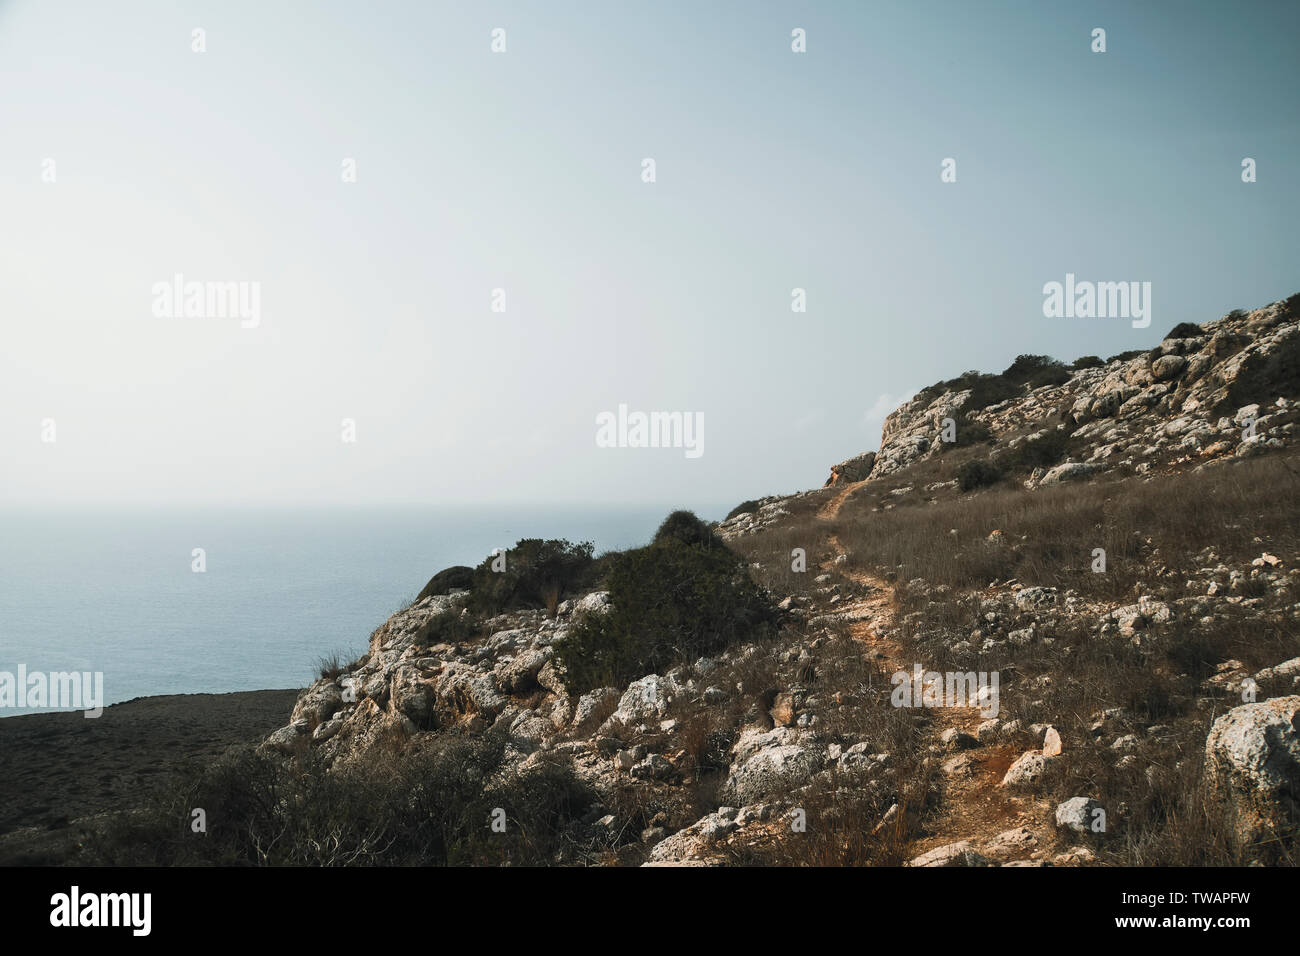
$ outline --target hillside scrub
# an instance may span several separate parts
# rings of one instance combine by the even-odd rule
[[[748,500],[738,505],[729,511],[724,520],[728,520],[740,514],[757,512],[759,506],[758,502],[754,500]]]
[[[565,668],[569,690],[579,693],[601,686],[621,686],[644,675],[714,653],[739,640],[755,640],[773,632],[775,611],[762,591],[750,580],[744,559],[731,550],[695,515],[680,510],[667,517],[650,545],[618,554],[607,578],[612,608],[607,614],[590,616],[556,646],[556,655]]]
[[[1117,599],[1133,595],[1135,586],[1152,575],[1150,565],[1195,568],[1196,553],[1209,546],[1224,558],[1250,559],[1258,555],[1257,530],[1267,528],[1275,548],[1300,550],[1300,515],[1294,507],[1298,479],[1293,456],[1248,460],[1233,467],[1171,474],[1154,483],[1133,478],[1040,488],[1033,492],[1017,487],[997,488],[976,497],[941,500],[925,509],[902,509],[881,513],[861,512],[853,499],[846,505],[837,531],[857,562],[866,567],[894,570],[903,580],[919,577],[933,584],[955,587],[981,587],[993,580],[1015,579],[1026,585],[1073,587],[1082,593]],[[1108,558],[1107,574],[1090,572],[1091,549],[1104,548]],[[991,546],[986,539],[993,529],[1002,530],[1015,546]]]
[[[918,396],[929,402],[945,391],[969,391],[969,395],[960,410],[968,413],[978,411],[1022,395],[1027,387],[1032,389],[1047,385],[1059,385],[1070,379],[1070,370],[1061,362],[1047,355],[1021,354],[1006,369],[998,374],[968,371],[955,378],[934,384],[919,392]]]
[[[583,849],[571,840],[581,816],[596,798],[562,761],[548,761],[526,770],[506,769],[506,738],[499,732],[481,736],[426,737],[393,743],[382,758],[327,773],[311,762],[286,762],[251,748],[234,751],[209,766],[194,765],[177,775],[166,797],[142,813],[117,819],[85,849],[87,861],[117,865],[326,866],[355,865],[542,865],[579,859]],[[204,807],[209,829],[200,839],[190,831],[190,807]],[[498,833],[487,825],[497,807],[505,810],[507,825]]]
[[[471,606],[474,611],[490,614],[524,608],[542,608],[557,600],[579,592],[592,579],[594,570],[593,545],[589,542],[575,544],[563,539],[533,539],[520,540],[503,555],[490,555],[474,569],[471,584]]]

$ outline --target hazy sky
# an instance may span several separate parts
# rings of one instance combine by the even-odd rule
[[[882,417],[908,392],[969,368],[1000,370],[1022,351],[1072,358],[1149,346],[1180,320],[1203,321],[1299,292],[1300,4],[879,2],[767,3],[86,2],[0,2],[0,504],[650,502],[695,507],[819,485],[834,462],[877,445]],[[1153,322],[1044,318],[1042,286],[1070,272],[1093,281],[1151,281]],[[703,451],[596,447],[596,415],[619,408],[703,414]],[[180,273],[189,281],[258,283],[260,319],[157,317],[153,288]],[[1242,157],[1258,161],[1258,182],[1241,182]],[[944,158],[957,159],[957,183],[939,181]],[[1092,28],[1106,29],[1106,53],[1090,52]],[[793,288],[807,289],[807,312],[791,312]],[[806,30],[807,53],[791,52],[792,29]],[[505,29],[506,52],[492,53],[492,29]],[[356,442],[341,441],[343,418],[356,420]],[[643,158],[656,160],[656,182],[642,182]],[[491,311],[494,288],[505,288],[506,312]],[[356,182],[343,182],[344,159],[356,159]],[[205,30],[206,53],[193,52],[193,29]]]

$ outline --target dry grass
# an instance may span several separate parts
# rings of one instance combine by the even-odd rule
[[[1125,865],[1239,865],[1262,854],[1281,864],[1297,863],[1294,839],[1254,848],[1235,847],[1222,808],[1207,804],[1201,782],[1205,738],[1214,718],[1240,702],[1240,696],[1202,683],[1222,661],[1237,660],[1250,672],[1300,654],[1300,633],[1289,607],[1297,595],[1245,578],[1235,592],[1248,603],[1186,604],[1169,625],[1143,633],[1141,642],[1099,638],[1096,613],[1150,594],[1167,601],[1202,595],[1216,565],[1240,571],[1265,550],[1282,558],[1284,571],[1300,559],[1300,455],[1289,452],[1144,478],[1114,473],[1100,480],[1029,491],[1009,481],[971,495],[925,485],[950,479],[965,458],[988,449],[961,449],[858,488],[831,523],[806,513],[736,542],[777,595],[797,594],[825,609],[831,590],[851,599],[857,590],[843,572],[861,569],[895,581],[897,639],[911,656],[936,670],[1000,670],[1005,720],[1015,716],[1023,728],[1004,743],[1014,753],[1040,746],[1042,734],[1027,730],[1034,723],[1054,724],[1065,739],[1065,758],[1054,762],[1033,795],[1052,804],[1081,794],[1099,799],[1108,811],[1108,832],[1101,837],[1063,837],[1090,843],[1102,863]],[[886,848],[872,834],[881,808],[868,782],[841,780],[831,787],[820,782],[800,800],[833,823],[816,834],[787,835],[777,847],[746,849],[735,862],[889,863],[906,857],[908,833]],[[825,710],[822,728],[834,739],[863,739],[896,756],[901,766],[918,768],[928,729],[922,713],[877,710],[873,700],[853,690],[877,686],[871,663],[837,646],[838,636],[817,653],[825,687],[843,691],[847,704]],[[984,625],[980,606],[995,582],[1071,590],[1083,602],[1077,612],[1005,624],[1012,628],[1035,620],[1053,640],[1016,647],[1004,641],[988,652],[951,649]],[[848,567],[835,566],[830,588],[813,580],[832,555],[824,542],[835,534],[850,554]],[[922,810],[907,826],[925,828],[929,803],[944,787],[931,781],[906,795]],[[788,552],[795,545],[809,549],[808,574],[790,573]],[[1110,744],[1126,733],[1138,738],[1133,760],[1123,761]],[[1093,572],[1094,547],[1106,551],[1106,572]],[[1098,715],[1116,709],[1121,713],[1093,735]],[[994,528],[1003,532],[1000,545],[987,541]]]
[[[928,506],[902,504],[890,511],[870,512],[870,497],[856,496],[847,502],[833,530],[847,548],[855,565],[891,574],[900,582],[919,577],[930,583],[970,589],[1013,578],[1023,584],[1075,588],[1081,595],[1120,600],[1160,578],[1196,570],[1201,549],[1212,548],[1224,562],[1253,559],[1266,547],[1293,556],[1300,547],[1300,510],[1294,506],[1300,489],[1293,456],[1260,458],[1144,480],[1134,478],[1063,485],[1029,492],[1019,488],[1001,488],[939,500]],[[1106,550],[1106,573],[1091,571],[1094,548]],[[994,529],[1003,531],[1003,545],[991,545],[987,538]]]

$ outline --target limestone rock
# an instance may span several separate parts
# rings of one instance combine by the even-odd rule
[[[1239,706],[1220,717],[1213,723],[1206,742],[1206,778],[1210,793],[1228,809],[1238,838],[1244,843],[1252,843],[1300,824],[1300,696],[1287,696]]]

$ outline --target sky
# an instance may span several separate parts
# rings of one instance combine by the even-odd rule
[[[821,485],[832,464],[878,445],[883,416],[913,391],[971,368],[998,372],[1025,351],[1070,359],[1149,347],[1180,321],[1202,322],[1299,292],[1300,6],[1294,3],[758,2],[573,3],[0,1],[0,506],[656,504],[701,508]],[[1151,327],[1116,318],[1045,318],[1043,286],[1070,273],[1087,280],[1151,282]],[[623,405],[633,412],[683,412],[703,422],[698,455],[679,448],[600,447],[596,420]],[[242,283],[251,309],[240,318],[159,304],[177,274],[187,283]],[[1257,181],[1242,182],[1243,158],[1255,159]],[[1092,51],[1094,28],[1105,29],[1106,52]],[[956,160],[956,182],[941,181],[946,158]]]

